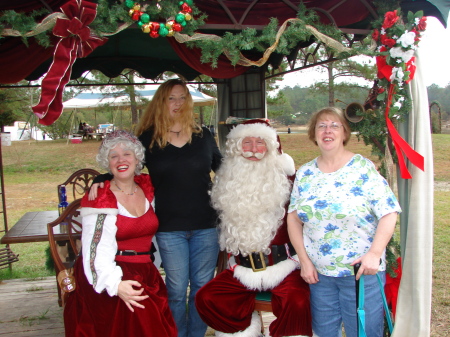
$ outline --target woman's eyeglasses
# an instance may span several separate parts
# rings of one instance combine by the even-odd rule
[[[333,122],[332,123],[328,125],[328,124],[323,123],[316,125],[316,129],[319,131],[325,131],[328,127],[333,131],[337,131],[343,125]]]

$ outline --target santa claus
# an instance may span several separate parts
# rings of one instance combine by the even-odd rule
[[[295,170],[294,162],[290,156],[282,153],[279,139],[275,130],[261,119],[237,126],[231,130],[227,137],[226,150],[223,163],[216,175],[211,197],[214,208],[220,213],[220,247],[229,253],[228,269],[224,271],[198,291],[196,298],[196,306],[201,317],[208,325],[216,330],[216,336],[252,337],[261,336],[261,323],[257,313],[253,312],[257,293],[263,291],[271,291],[273,314],[277,317],[269,326],[270,336],[276,337],[287,336],[312,336],[309,294],[309,286],[301,279],[297,256],[289,240],[285,216]]]

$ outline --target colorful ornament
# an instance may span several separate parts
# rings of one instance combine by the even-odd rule
[[[187,24],[187,21],[193,20],[192,13],[193,0],[179,1],[180,11],[175,15],[175,20],[173,20],[173,16],[167,19],[165,24],[151,21],[150,15],[141,10],[145,11],[145,7],[142,7],[139,3],[132,0],[125,0],[126,7],[129,8],[129,14],[132,20],[137,22],[137,25],[141,28],[144,33],[149,33],[152,38],[169,36],[173,36],[177,32],[181,32]],[[156,6],[160,11],[163,4],[163,1],[159,1]]]

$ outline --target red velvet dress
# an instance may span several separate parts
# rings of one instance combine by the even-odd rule
[[[104,337],[108,336],[123,337],[128,336],[165,337],[177,337],[177,330],[168,303],[167,290],[159,272],[152,262],[149,255],[137,255],[133,256],[116,256],[115,260],[117,265],[121,268],[123,273],[122,280],[136,280],[144,287],[143,295],[148,295],[148,299],[138,302],[144,305],[144,309],[134,307],[134,312],[130,311],[124,302],[117,296],[111,296],[105,291],[99,294],[88,281],[83,270],[83,259],[78,257],[74,270],[76,281],[76,290],[70,294],[64,309],[64,317],[66,336]],[[158,221],[152,207],[142,216],[135,219],[117,214],[117,229],[116,238],[119,250],[134,250],[138,252],[145,252],[150,251],[152,238],[158,227]],[[103,201],[98,201],[93,205],[85,198],[81,205],[98,208],[117,206],[114,195],[109,190],[109,181],[104,188]],[[148,200],[153,200],[153,187],[142,180],[146,175],[142,175],[136,180],[144,192]]]

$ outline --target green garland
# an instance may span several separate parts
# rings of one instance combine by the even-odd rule
[[[227,32],[220,38],[190,42],[186,45],[202,48],[202,62],[211,63],[214,68],[217,64],[218,58],[225,50],[233,65],[237,64],[241,51],[256,50],[262,53],[275,42],[279,24],[278,20],[273,18],[267,26],[260,32],[250,28],[245,29],[235,34]],[[284,55],[288,55],[295,49],[299,42],[309,41],[312,35],[306,27],[307,25],[314,26],[319,32],[339,41],[342,37],[340,30],[333,26],[320,23],[319,18],[315,11],[309,10],[302,4],[296,17],[302,20],[289,24],[279,39],[275,52]],[[182,4],[187,3],[192,11],[190,12],[191,20],[179,20],[184,34],[192,36],[204,22],[206,15],[199,10],[191,0],[180,1],[176,0],[163,0],[159,2],[160,6],[154,2],[146,6],[143,12],[145,18],[157,22],[162,18],[166,20],[173,17],[173,21],[177,21]],[[133,1],[112,4],[107,0],[98,0],[97,5],[97,15],[90,27],[96,35],[101,36],[113,35],[118,32],[121,25],[130,25],[135,22],[130,15],[130,8],[134,7]],[[25,42],[29,33],[35,30],[37,19],[41,19],[46,15],[52,14],[45,10],[24,14],[10,10],[0,13],[0,35],[4,35],[3,33],[6,28],[18,31]],[[46,47],[50,46],[51,27],[46,31],[34,36],[38,43]],[[349,53],[340,53],[339,58],[349,57]],[[368,51],[363,47],[360,51],[355,47],[355,52]],[[142,27],[144,23],[140,19],[137,24]]]
[[[112,35],[120,31],[120,26],[125,24],[129,26],[134,23],[129,14],[129,9],[125,3],[116,3],[110,4],[109,0],[97,0],[97,14],[95,19],[89,27],[98,36],[105,36]],[[30,32],[34,32],[38,24],[46,15],[53,14],[45,9],[28,13],[19,13],[13,10],[3,11],[0,15],[0,37],[4,36],[5,29],[10,29],[19,32],[25,44]],[[146,6],[145,13],[151,17],[156,19],[163,18],[168,18],[175,15],[180,12],[180,0],[163,0],[159,2],[162,6],[152,5]],[[193,19],[186,21],[183,27],[183,33],[190,35],[197,31],[199,26],[203,25],[206,15],[200,12],[191,0],[187,0],[190,4],[191,12]],[[33,36],[39,44],[47,48],[50,47],[50,37],[52,34],[52,25],[47,31]]]
[[[260,32],[252,28],[247,28],[237,33],[227,32],[220,38],[204,39],[185,43],[190,47],[196,47],[202,49],[201,61],[204,63],[211,63],[212,68],[217,67],[217,61],[220,55],[227,50],[227,56],[233,65],[237,65],[241,57],[241,52],[253,50],[263,53],[276,42],[279,25],[279,21],[275,18],[271,18],[269,24]],[[297,16],[298,20],[288,25],[286,29],[280,37],[278,43],[274,52],[284,55],[289,55],[297,46],[301,42],[309,41],[313,35],[307,26],[313,26],[321,33],[337,41],[341,41],[342,37],[341,31],[337,28],[333,26],[321,23],[316,12],[308,9],[301,3]],[[340,53],[337,57],[344,58],[350,56],[350,53]]]

